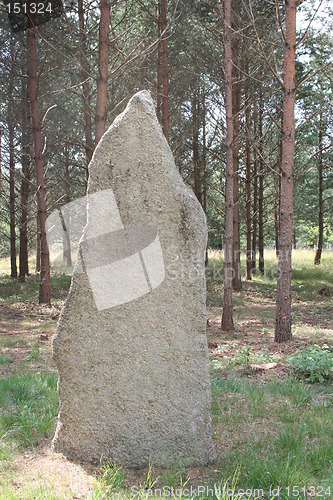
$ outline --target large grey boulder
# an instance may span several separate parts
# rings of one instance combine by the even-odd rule
[[[136,94],[102,138],[91,161],[88,191],[87,222],[80,244],[69,293],[59,320],[53,344],[53,354],[59,373],[60,408],[53,448],[69,457],[87,461],[97,461],[103,456],[117,463],[139,468],[150,463],[161,466],[174,464],[193,465],[205,464],[213,458],[210,409],[211,403],[208,352],[205,331],[206,322],[204,256],[207,237],[205,215],[193,192],[183,183],[157,119],[149,92],[142,91]]]

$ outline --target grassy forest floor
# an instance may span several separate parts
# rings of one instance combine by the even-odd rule
[[[274,344],[276,261],[273,251],[266,251],[265,274],[243,283],[243,291],[234,295],[236,333],[226,334],[220,331],[222,296],[223,259],[220,252],[211,252],[207,271],[208,307],[207,333],[211,364],[213,435],[218,457],[216,463],[203,468],[182,468],[178,463],[168,469],[158,469],[152,466],[144,470],[126,470],[109,463],[96,467],[68,461],[60,454],[52,453],[50,448],[57,414],[57,374],[51,356],[51,343],[57,320],[70,283],[70,275],[56,274],[52,276],[52,308],[38,306],[38,276],[32,274],[24,285],[9,279],[9,261],[0,261],[0,499],[151,498],[153,490],[165,487],[163,498],[185,498],[191,487],[193,498],[265,498],[333,498],[333,396],[332,381],[308,383],[300,377],[291,363],[292,354],[315,344],[328,346],[326,353],[332,357],[333,335],[333,254],[325,251],[321,266],[313,266],[313,252],[298,250],[293,255],[293,340],[285,345]],[[227,484],[234,492],[223,489]],[[243,497],[241,489],[249,490]],[[323,362],[320,355],[316,363]]]

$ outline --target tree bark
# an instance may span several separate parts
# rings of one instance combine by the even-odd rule
[[[233,287],[234,291],[241,291],[242,287],[241,278],[240,255],[240,242],[239,199],[239,181],[238,177],[239,165],[239,140],[240,118],[240,108],[241,88],[238,65],[239,63],[239,42],[237,17],[239,9],[237,0],[233,0],[232,5],[232,28],[233,32],[232,37],[232,95],[233,117],[234,128],[233,131],[233,184],[234,207],[233,210]]]
[[[169,104],[168,77],[168,72],[167,49],[167,18],[166,14],[167,10],[167,0],[161,0],[161,9],[160,14],[161,30],[163,34],[161,42],[162,52],[162,117],[163,115],[162,125],[163,131],[167,141],[169,142]]]
[[[86,39],[85,26],[84,11],[83,0],[78,0],[79,33],[80,47],[80,64],[82,69],[81,73],[84,107],[85,129],[85,147],[87,162],[87,179],[88,177],[88,165],[92,157],[93,151],[92,127],[91,104],[90,95],[89,74],[87,60],[87,54]]]
[[[2,129],[0,124],[0,194],[1,196],[2,182]]]
[[[193,159],[194,181],[194,192],[199,202],[202,204],[202,191],[200,170],[199,159],[199,117],[200,113],[199,106],[199,102],[197,92],[197,88],[193,89],[192,106],[192,129],[193,127],[192,136],[192,145]]]
[[[107,89],[108,75],[109,53],[110,14],[110,0],[101,0],[100,5],[99,45],[99,61],[98,65],[99,69],[99,75],[97,85],[96,112],[95,135],[95,141],[97,145],[105,131],[107,104]]]
[[[282,172],[281,168],[282,158],[282,138],[281,136],[280,144],[278,162],[279,175],[278,176],[278,188],[277,207],[275,217],[275,243],[276,255],[278,258],[279,242],[280,219],[281,201],[281,182]],[[281,131],[283,128],[283,112],[281,115]]]
[[[259,232],[258,239],[259,261],[259,271],[263,276],[264,272],[264,232],[263,209],[264,189],[263,178],[264,174],[263,169],[263,127],[262,123],[263,119],[263,106],[262,91],[260,88],[259,107],[259,170]]]
[[[285,0],[285,21],[286,28],[285,33],[286,41],[284,51],[284,72],[283,105],[283,134],[281,174],[281,195],[280,228],[279,247],[276,312],[275,342],[282,342],[292,339],[291,326],[292,321],[291,314],[291,271],[293,216],[293,181],[295,138],[294,107],[295,103],[295,60],[296,38],[296,8],[297,4],[296,0]]]
[[[37,211],[37,216],[36,235],[36,272],[40,272],[41,268],[41,254],[40,235],[40,228],[38,212]]]
[[[17,267],[16,240],[15,193],[15,163],[14,140],[14,130],[13,113],[14,115],[13,102],[14,97],[13,94],[14,88],[15,66],[14,43],[13,37],[11,37],[10,50],[11,56],[9,81],[8,117],[9,147],[10,156],[9,154],[9,163],[10,177],[9,181],[10,189],[10,244],[11,278],[17,278]]]
[[[28,127],[30,117],[29,106],[29,102],[27,94],[27,87],[25,79],[22,77],[22,118],[21,159],[22,170],[21,175],[22,175],[21,186],[21,209],[20,232],[19,266],[19,282],[25,282],[25,276],[29,275],[28,260],[28,249],[27,226],[28,206],[30,179],[30,149]]]
[[[232,58],[231,35],[231,0],[225,0],[224,5],[225,14],[224,23],[225,67],[225,98],[226,120],[226,181],[225,196],[226,200],[225,207],[225,239],[224,262],[224,286],[223,309],[221,328],[224,331],[234,331],[233,316],[232,281],[233,269],[232,265],[233,261],[233,207],[234,203],[233,182],[233,116],[232,93]]]
[[[63,232],[64,236],[63,247],[65,250],[63,252],[63,261],[69,268],[72,264],[71,254],[70,235],[69,237],[70,231],[70,215],[68,210],[66,206],[64,208],[63,223],[64,225],[63,229],[65,230]],[[68,144],[66,144],[65,149],[65,204],[70,203],[70,183],[69,160],[69,151]]]
[[[29,13],[28,18],[27,43],[28,51],[28,93],[31,109],[33,132],[33,136],[35,160],[36,188],[40,243],[40,268],[39,301],[40,304],[50,304],[50,275],[49,252],[46,236],[46,219],[47,215],[46,208],[46,185],[44,173],[42,153],[41,127],[39,116],[39,106],[37,90],[37,53],[35,31],[33,20],[33,14]]]
[[[203,89],[202,98],[202,164],[203,176],[202,181],[203,179],[202,186],[202,205],[205,215],[207,212],[207,157],[206,146],[207,148],[206,141],[206,109],[205,96],[205,92]],[[208,266],[208,246],[207,244],[205,255],[205,265]]]
[[[251,250],[251,162],[250,139],[250,105],[248,89],[248,84],[246,87],[246,99],[245,122],[246,144],[246,280],[252,280]],[[248,72],[248,65],[247,67],[247,74]]]
[[[319,149],[318,158],[318,232],[317,249],[315,254],[314,263],[315,265],[319,265],[321,263],[321,259],[323,244],[323,181],[323,155],[322,151],[323,143],[322,117],[322,107],[320,104],[319,121],[319,130],[318,145]]]
[[[160,39],[157,48],[157,57],[156,80],[156,114],[159,121],[162,126],[162,114],[161,110],[162,106],[161,100],[162,94],[162,43]],[[162,37],[161,36],[161,4],[159,0],[158,7],[157,16],[158,38]]]
[[[253,169],[253,204],[252,227],[252,263],[251,261],[252,274],[256,273],[256,264],[257,242],[257,219],[258,197],[257,172],[257,152],[258,151],[254,150]],[[256,112],[254,114],[254,137],[256,137],[257,130],[256,123],[256,117],[257,119]]]

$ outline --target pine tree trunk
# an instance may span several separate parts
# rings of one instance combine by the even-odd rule
[[[279,233],[279,219],[278,215],[279,205],[278,200],[275,200],[274,207],[274,223],[275,241],[275,245],[276,255],[278,258],[278,253]]]
[[[10,201],[9,205],[10,211],[10,245],[11,277],[16,279],[17,275],[16,235],[15,206],[15,164],[14,143],[13,102],[13,95],[15,71],[14,40],[11,36],[10,50],[11,56],[10,68],[9,83],[8,93],[9,91],[8,110],[8,125],[9,147],[9,163],[10,177],[9,181],[10,191]]]
[[[167,0],[161,0],[161,12],[160,10],[161,18],[160,16],[161,24],[161,30],[163,34],[161,43],[162,49],[162,117],[163,115],[162,125],[163,131],[167,141],[169,142],[169,117],[168,78],[167,46],[167,18],[166,14],[167,10]]]
[[[252,260],[251,264],[252,274],[256,273],[256,264],[257,242],[257,220],[258,198],[257,175],[257,153],[254,149],[253,170],[253,203],[252,226]],[[254,137],[256,137],[256,115],[254,118]]]
[[[40,272],[41,268],[41,255],[40,236],[40,228],[38,212],[37,211],[37,215],[36,240],[36,272]]]
[[[156,114],[159,121],[162,126],[162,114],[161,110],[162,104],[161,100],[162,94],[162,41],[160,40],[157,47],[157,56],[156,79]],[[160,0],[158,4],[157,18],[158,34],[158,38],[162,37],[161,36],[161,5]]]
[[[296,8],[297,4],[296,0],[285,0],[285,8],[286,42],[284,52],[284,77],[283,100],[283,130],[282,159],[281,170],[282,174],[281,181],[281,199],[280,222],[278,271],[277,287],[275,341],[280,342],[288,341],[292,338],[291,327],[291,269],[293,222],[293,181],[295,138],[294,109],[295,101],[295,60],[296,38]]]
[[[63,252],[63,261],[69,268],[72,264],[71,253],[70,236],[69,238],[70,230],[70,216],[67,207],[64,207],[64,232],[64,237],[63,248],[65,249]],[[70,183],[69,162],[69,151],[67,143],[65,149],[65,204],[70,203]]]
[[[248,100],[248,88],[246,88],[247,93],[246,98],[245,122],[246,144],[246,280],[252,280],[251,249],[251,162],[250,139],[250,103]],[[248,72],[248,64],[247,66],[247,74]]]
[[[317,248],[314,260],[314,264],[318,266],[321,262],[321,258],[323,245],[323,159],[322,152],[323,142],[322,119],[322,108],[320,104],[319,123],[319,139],[318,168],[318,233]]]
[[[263,181],[264,179],[263,162],[263,129],[262,125],[263,115],[263,107],[262,90],[260,90],[259,107],[259,171],[259,232],[258,239],[259,261],[259,271],[263,276],[264,272],[264,232],[263,209],[264,187]]]
[[[22,150],[21,159],[22,169],[21,192],[21,210],[20,233],[19,265],[19,282],[25,282],[25,276],[29,274],[28,261],[28,249],[27,226],[28,205],[30,178],[30,153],[28,127],[28,123],[30,118],[29,106],[29,102],[27,94],[27,88],[25,80],[22,77],[22,135],[21,144]]]
[[[225,0],[224,5],[225,14],[224,23],[225,67],[225,93],[226,125],[227,130],[226,139],[226,181],[225,196],[226,200],[225,207],[225,239],[224,262],[224,287],[223,310],[221,328],[224,331],[234,331],[233,316],[232,284],[233,266],[232,268],[233,259],[233,207],[234,203],[233,182],[233,117],[232,94],[232,58],[231,35],[231,0]]]
[[[275,238],[275,243],[276,255],[278,258],[279,244],[279,240],[280,222],[281,200],[281,182],[282,172],[281,168],[282,158],[282,136],[281,138],[279,151],[278,166],[279,170],[278,181],[278,189],[277,206],[276,215]],[[283,128],[283,112],[281,115],[281,131]]]
[[[109,43],[110,21],[110,0],[100,0],[100,14],[99,37],[99,75],[97,85],[96,112],[95,135],[96,136],[95,141],[96,145],[97,145],[105,131],[107,106],[107,89],[108,75],[109,53]]]
[[[193,129],[192,134],[192,145],[193,159],[194,181],[194,192],[199,202],[202,204],[202,191],[200,170],[199,159],[199,105],[197,91],[196,87],[193,92],[192,103],[192,125]]]
[[[232,62],[232,90],[233,120],[234,126],[233,135],[234,139],[233,148],[233,192],[234,197],[233,220],[233,290],[238,292],[242,290],[240,260],[240,242],[239,199],[239,180],[238,176],[239,168],[239,140],[240,118],[240,107],[241,89],[238,66],[239,64],[239,47],[238,26],[237,19],[239,8],[237,0],[232,0]]]
[[[2,129],[0,124],[0,193],[1,195],[2,181]]]
[[[39,107],[37,89],[37,50],[36,45],[35,30],[33,22],[33,14],[29,14],[28,19],[27,41],[28,53],[28,93],[31,109],[32,122],[35,159],[36,187],[37,206],[39,225],[40,249],[40,269],[39,304],[50,304],[50,274],[49,251],[46,236],[46,220],[47,216],[46,207],[46,184],[44,174],[42,151],[41,128],[39,117]]]
[[[85,147],[87,162],[87,179],[88,177],[88,165],[92,157],[93,151],[92,128],[91,103],[90,95],[89,74],[87,60],[86,35],[85,30],[84,8],[82,0],[78,0],[79,33],[80,47],[80,64],[82,69],[81,74],[84,104],[85,132]]]
[[[207,171],[206,148],[206,110],[205,97],[205,93],[203,90],[202,99],[202,164],[203,168],[202,203],[202,207],[206,215],[207,209]],[[208,246],[207,244],[205,255],[205,265],[208,266]]]

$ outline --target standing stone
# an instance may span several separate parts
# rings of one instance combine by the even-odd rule
[[[60,410],[53,448],[69,457],[89,461],[99,461],[102,456],[129,467],[141,467],[151,463],[158,466],[205,464],[213,458],[210,409],[211,403],[208,352],[205,331],[206,322],[204,257],[207,238],[205,215],[195,196],[182,180],[156,117],[152,101],[148,92],[143,91],[136,94],[99,142],[90,165],[86,226],[81,241],[68,297],[61,314],[53,343],[53,356],[59,371]]]

